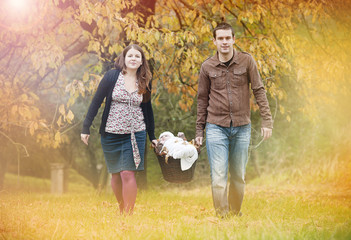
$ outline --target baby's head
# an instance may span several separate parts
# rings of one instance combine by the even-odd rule
[[[175,136],[170,132],[168,131],[165,132],[161,133],[159,137],[160,143],[163,143],[169,139]]]

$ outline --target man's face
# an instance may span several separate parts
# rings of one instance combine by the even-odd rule
[[[216,31],[216,39],[213,40],[213,41],[216,46],[219,53],[224,55],[229,54],[233,52],[233,45],[235,42],[235,36],[232,36],[232,32],[230,29],[226,30],[223,30],[221,29]]]

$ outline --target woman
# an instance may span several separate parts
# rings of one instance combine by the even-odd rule
[[[132,214],[137,194],[137,188],[135,174],[136,171],[144,170],[144,156],[146,137],[146,130],[154,147],[157,143],[154,132],[154,120],[151,102],[151,92],[150,88],[151,74],[148,64],[143,51],[138,45],[133,44],[125,48],[122,53],[116,60],[115,65],[116,69],[112,69],[106,73],[100,83],[90,106],[83,124],[83,129],[81,135],[81,139],[87,146],[90,133],[89,129],[104,99],[106,100],[100,128],[101,139],[101,143],[108,171],[112,174],[111,185],[113,191],[119,204],[120,213]]]

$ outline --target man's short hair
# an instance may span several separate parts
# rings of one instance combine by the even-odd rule
[[[233,29],[231,25],[227,23],[223,22],[221,23],[220,23],[215,27],[213,31],[213,36],[215,40],[216,38],[216,31],[219,30],[231,30],[232,32],[232,34],[233,38],[235,34]]]

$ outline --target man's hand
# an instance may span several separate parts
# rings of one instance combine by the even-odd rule
[[[81,139],[87,146],[88,144],[88,140],[90,136],[89,134],[81,134]]]
[[[272,136],[272,130],[273,129],[269,128],[262,127],[261,130],[261,136],[263,136],[264,140],[266,140]]]
[[[196,137],[195,139],[195,143],[200,146],[202,145],[203,141],[203,137]]]

